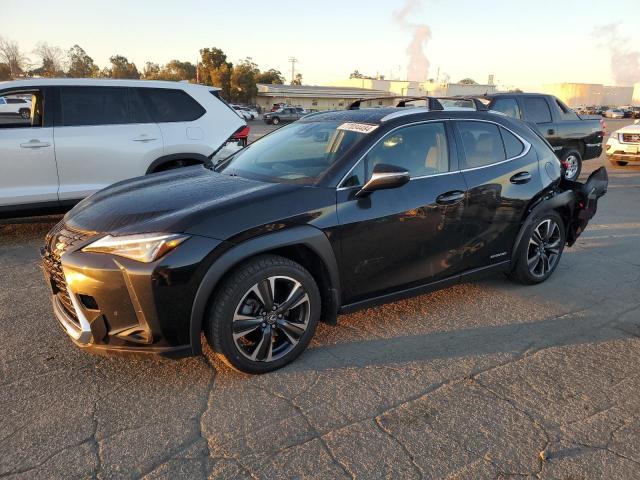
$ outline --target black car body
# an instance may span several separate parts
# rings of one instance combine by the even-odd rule
[[[308,286],[310,275],[317,286],[319,304],[309,306],[305,313],[335,325],[338,314],[434,290],[496,271],[515,271],[518,253],[527,249],[533,222],[546,212],[552,212],[565,233],[562,243],[572,244],[594,214],[598,197],[606,192],[606,171],[600,169],[587,186],[562,179],[560,163],[546,141],[519,120],[485,112],[385,108],[312,114],[261,139],[215,169],[192,167],[118,183],[81,202],[49,233],[42,251],[45,275],[51,287],[54,310],[59,321],[78,345],[95,351],[146,352],[168,355],[200,354],[203,328],[218,352],[220,347],[214,316],[239,268],[259,276],[260,268],[276,268],[273,278],[282,278],[289,263],[310,274],[299,281]],[[97,240],[160,232],[175,235],[181,243],[149,263],[91,249]],[[262,311],[262,331],[269,329],[269,346],[277,344],[277,318]],[[277,364],[260,369],[231,360],[232,365],[247,371],[267,371],[291,360],[284,357]],[[292,150],[308,152],[304,159],[285,160]],[[289,138],[296,148],[276,149]],[[313,301],[316,285],[305,287]]]
[[[570,180],[574,180],[579,176],[583,160],[598,158],[602,154],[605,126],[601,117],[578,115],[557,98],[551,95],[524,93],[505,93],[486,96],[490,101],[488,108],[535,125],[541,134],[545,137],[561,160],[568,161],[567,176]]]

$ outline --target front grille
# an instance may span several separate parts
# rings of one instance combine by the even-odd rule
[[[640,143],[640,134],[635,134],[623,133],[622,137],[624,143]]]
[[[94,232],[86,232],[78,230],[65,226],[63,222],[59,222],[47,235],[45,241],[45,246],[42,257],[43,266],[50,278],[53,291],[66,311],[79,327],[79,323],[74,308],[68,293],[67,286],[61,264],[61,256],[71,248],[92,236]]]

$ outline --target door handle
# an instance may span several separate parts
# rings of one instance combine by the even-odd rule
[[[140,136],[142,137],[134,138],[133,141],[138,142],[148,142],[157,140],[158,139],[146,136]]]
[[[514,175],[510,178],[510,182],[513,184],[525,184],[529,182],[532,178],[531,174],[529,172],[523,171],[525,172],[520,172]]]
[[[33,139],[26,143],[21,143],[20,146],[22,148],[42,148],[51,146],[51,144],[46,142],[40,142],[39,140]]]
[[[440,195],[436,198],[436,203],[443,205],[448,205],[456,203],[463,199],[465,195],[465,192],[457,190],[456,191],[452,191],[444,193]]]

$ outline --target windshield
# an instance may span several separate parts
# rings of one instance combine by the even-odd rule
[[[220,164],[216,167],[216,171],[256,178],[262,180],[312,184],[338,159],[349,149],[365,136],[364,131],[370,131],[376,127],[371,125],[350,124],[332,121],[297,122],[271,133]],[[359,126],[367,128],[355,128]]]

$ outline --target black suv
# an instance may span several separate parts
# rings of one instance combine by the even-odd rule
[[[337,315],[456,284],[492,272],[505,272],[525,285],[544,281],[555,271],[566,243],[571,246],[595,212],[597,199],[607,191],[606,170],[597,170],[585,185],[562,178],[561,165],[549,144],[522,121],[482,111],[448,111],[420,108],[380,108],[312,114],[266,136],[214,168],[190,167],[118,183],[81,202],[48,234],[42,254],[57,319],[78,345],[94,351],[155,353],[174,356],[200,353],[202,330],[213,349],[235,368],[249,372],[265,372],[281,367],[298,356],[308,344],[320,319],[335,325]]]

